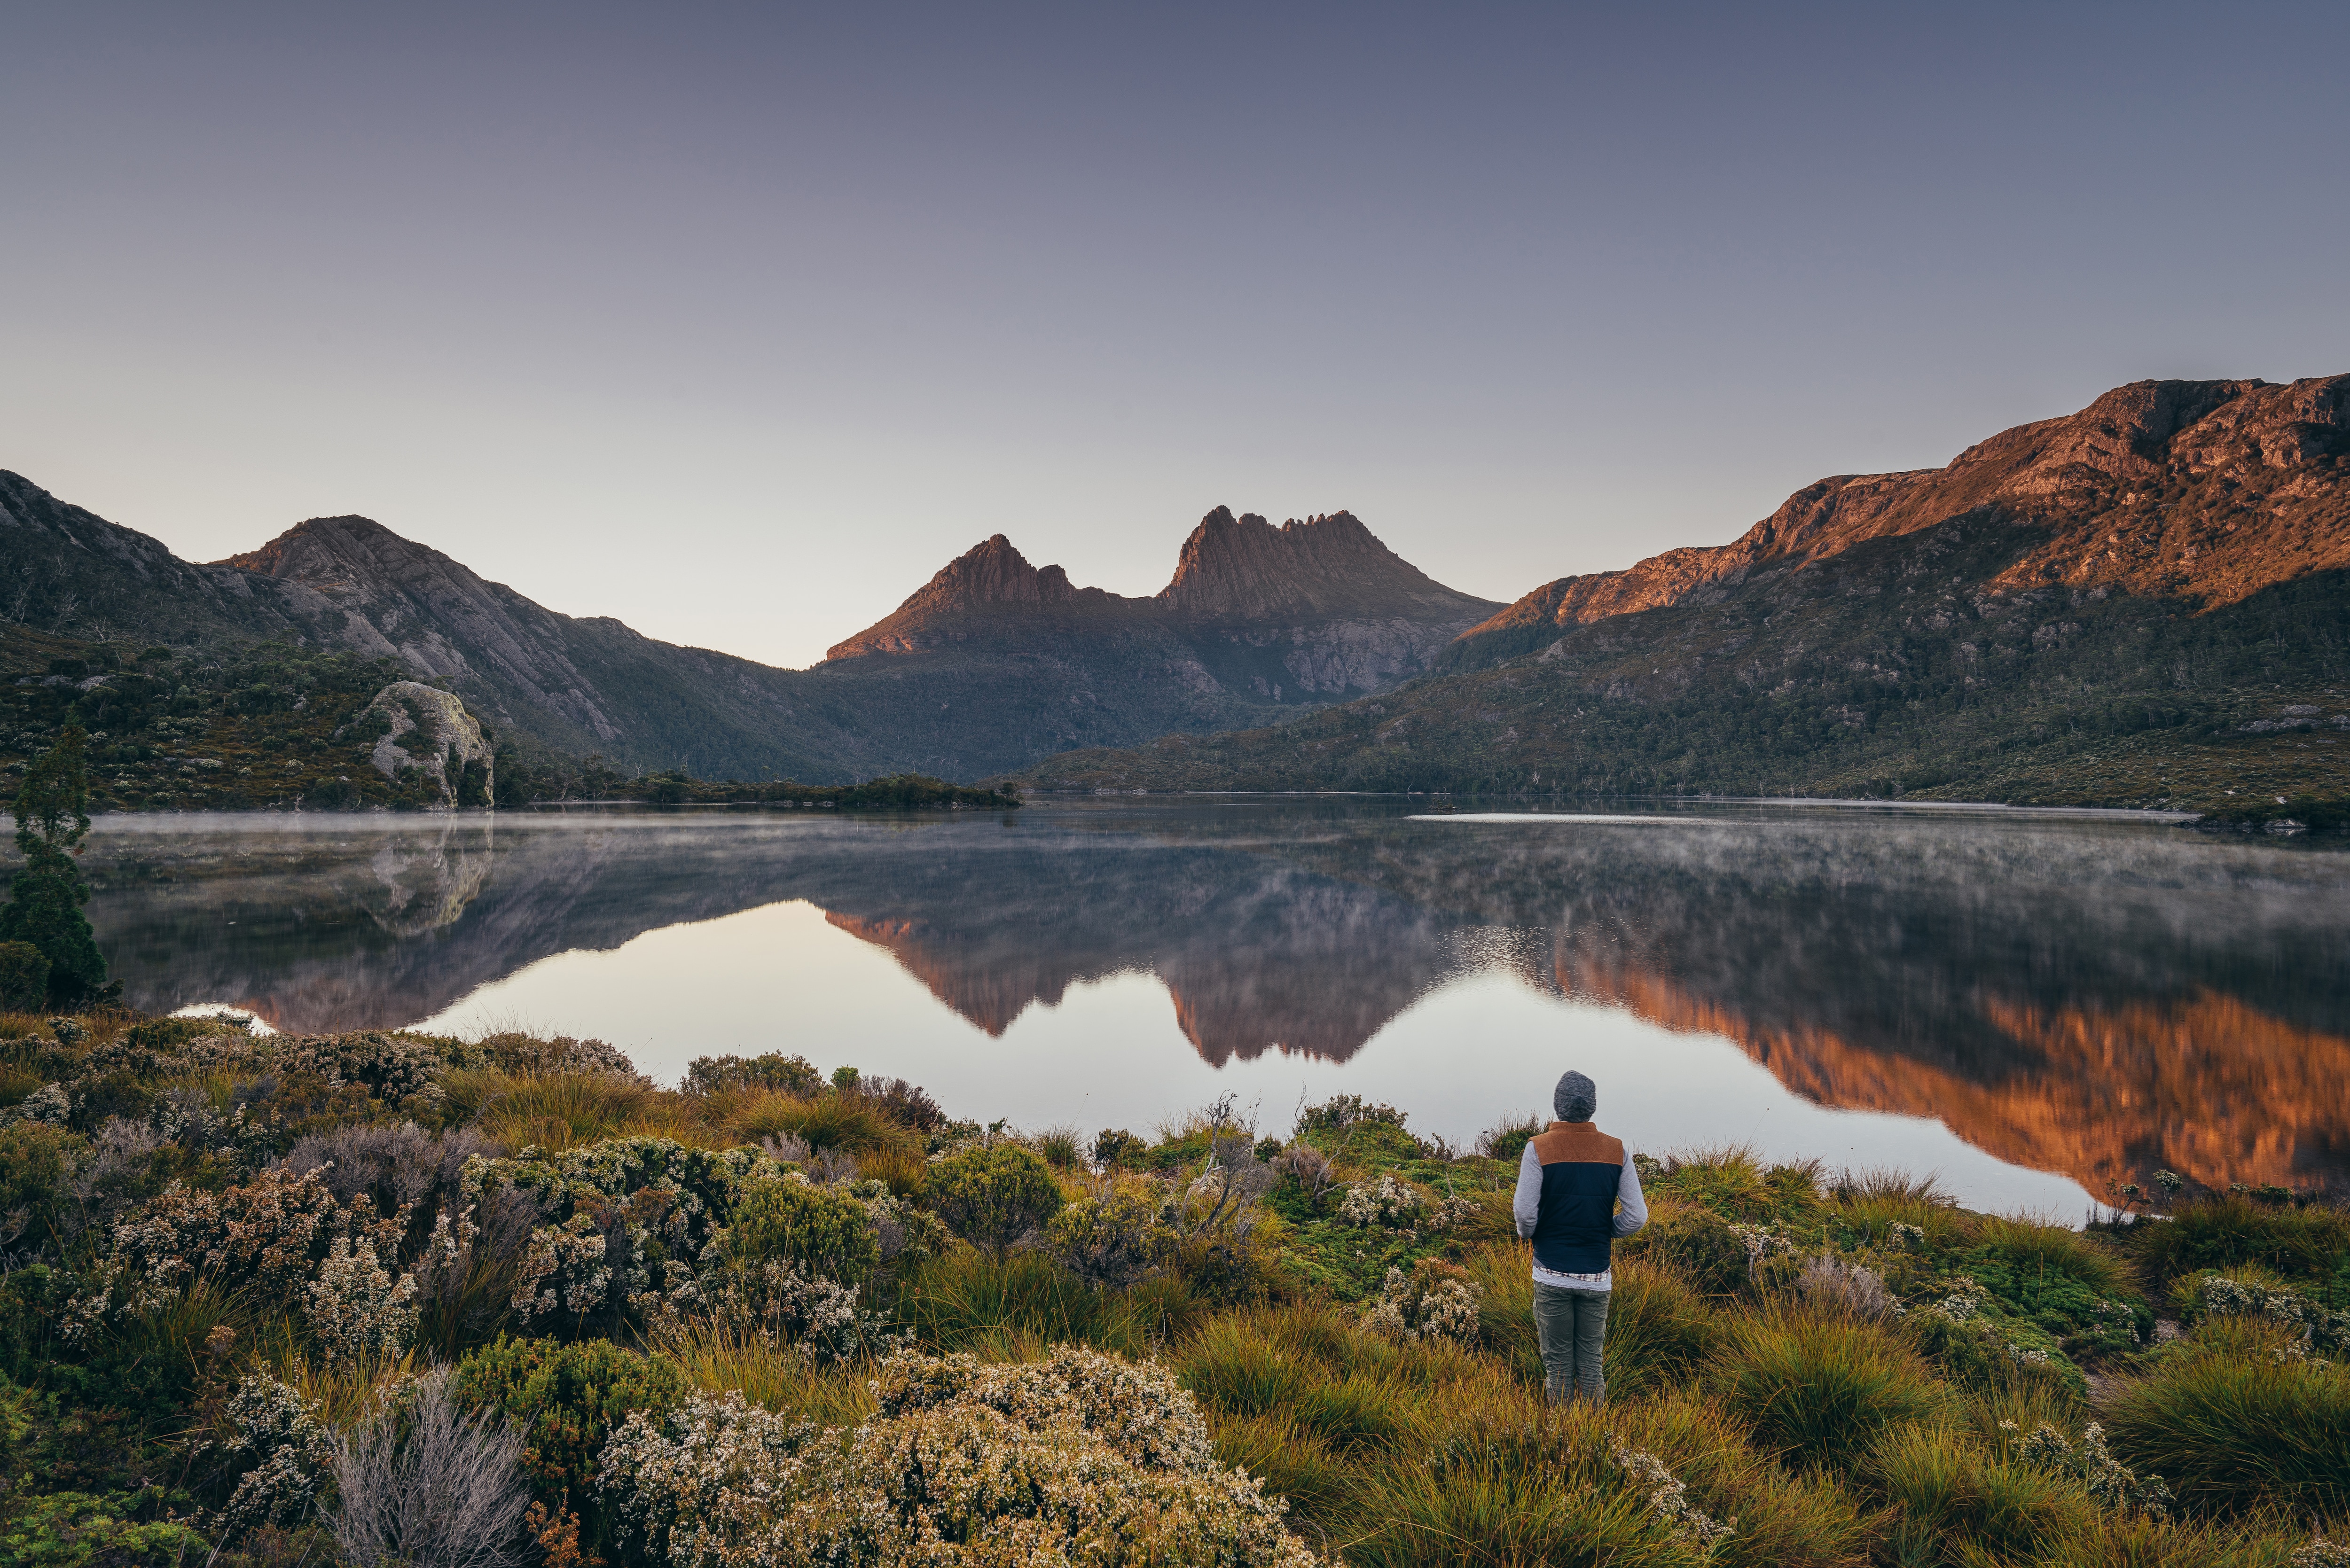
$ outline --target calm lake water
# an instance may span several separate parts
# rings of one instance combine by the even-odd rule
[[[152,815],[103,818],[86,855],[99,938],[131,1002],[151,1012],[226,1003],[299,1033],[408,1025],[463,1034],[511,1026],[608,1039],[667,1082],[695,1054],[781,1050],[919,1081],[958,1116],[1139,1130],[1227,1092],[1283,1131],[1299,1102],[1348,1090],[1402,1106],[1416,1129],[1465,1142],[1507,1112],[1541,1112],[1558,1073],[1577,1066],[1601,1085],[1601,1122],[1638,1149],[1746,1142],[1769,1154],[1937,1171],[1972,1205],[2078,1218],[2106,1184],[2167,1166],[2205,1181],[2339,1182],[2350,1174],[2350,856],[2305,844],[2212,837],[2151,822],[2055,815],[1714,805],[1681,813],[1624,805],[1585,819],[1412,819],[1400,803],[1243,801],[1222,804],[1045,804],[1010,814],[861,821],[820,814],[588,812],[427,817]]]

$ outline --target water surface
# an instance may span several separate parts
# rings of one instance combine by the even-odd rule
[[[1639,1148],[1749,1142],[1773,1155],[1938,1170],[1973,1204],[2077,1216],[2106,1184],[2167,1166],[2206,1181],[2340,1182],[2350,1166],[2350,857],[2308,845],[2212,837],[2140,820],[1720,805],[1682,814],[1619,804],[1546,819],[1421,819],[1388,802],[1050,803],[1011,814],[842,820],[827,814],[587,812],[428,817],[154,815],[102,819],[88,856],[99,943],[140,1008],[231,1003],[287,1031],[411,1026],[463,1033],[508,1025],[608,1038],[665,1081],[702,1053],[781,1050],[916,1079],[961,1116],[1139,1130],[1228,1091],[1280,1130],[1300,1101],[1351,1091],[1405,1107],[1416,1129],[1464,1143],[1508,1112],[1534,1113],[1568,1065],[1598,1079],[1603,1124]]]

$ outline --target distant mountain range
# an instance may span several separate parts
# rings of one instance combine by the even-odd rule
[[[1804,488],[1731,545],[1667,552],[1624,571],[1561,578],[1536,589],[1445,648],[1430,677],[1273,728],[1053,758],[1019,774],[1029,784],[1100,788],[1447,789],[1524,792],[1905,794],[2052,803],[2224,806],[2233,800],[2350,795],[2350,375],[2276,385],[2252,380],[2138,382],[2109,392],[2079,414],[2014,428],[1966,451],[1944,469],[1825,479]]]
[[[183,651],[272,639],[390,659],[454,691],[502,733],[633,769],[821,784],[900,771],[1090,790],[1361,788],[1565,793],[1904,794],[1994,800],[2216,806],[2350,792],[2350,376],[2273,385],[2256,380],[2145,381],[2115,389],[2076,415],[2015,427],[1934,470],[1819,480],[1728,546],[1672,550],[1622,571],[1558,578],[1505,607],[1446,588],[1393,554],[1348,512],[1273,524],[1218,507],[1190,534],[1167,588],[1143,599],[1075,586],[1058,566],[1035,566],[1001,534],[951,562],[890,615],[797,671],[644,638],[615,619],[562,616],[363,517],[312,519],[251,553],[202,566],[0,471],[0,619],[40,640],[163,641]]]
[[[1275,526],[1217,508],[1190,535],[1169,588],[1149,600],[1073,587],[1060,567],[1033,568],[1000,534],[952,562],[885,621],[835,648],[823,665],[796,671],[645,638],[614,618],[566,617],[361,516],[310,519],[254,551],[213,565],[182,562],[158,541],[63,502],[15,473],[0,472],[0,616],[20,626],[88,641],[152,641],[196,649],[269,639],[396,659],[417,678],[445,685],[505,734],[518,732],[574,757],[598,753],[634,770],[681,768],[707,778],[787,776],[816,784],[909,770],[962,779],[1019,767],[1077,744],[1133,744],[1165,733],[1253,724],[1388,687],[1419,672],[1451,638],[1501,607],[1440,586],[1395,556],[1347,513]]]

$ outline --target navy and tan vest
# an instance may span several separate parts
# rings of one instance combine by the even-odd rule
[[[1546,1270],[1563,1273],[1597,1273],[1609,1269],[1616,1209],[1626,1156],[1622,1141],[1599,1131],[1594,1124],[1555,1122],[1530,1141],[1543,1169],[1538,1223],[1532,1238],[1534,1261]]]

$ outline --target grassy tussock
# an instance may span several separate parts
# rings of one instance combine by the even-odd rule
[[[514,1149],[535,1146],[552,1152],[617,1137],[645,1136],[671,1137],[691,1145],[712,1142],[686,1106],[645,1082],[616,1074],[587,1073],[517,1074],[492,1068],[451,1073],[442,1081],[451,1101],[479,1129]]]
[[[714,1325],[687,1324],[658,1334],[652,1347],[678,1366],[698,1389],[715,1395],[739,1389],[749,1401],[824,1425],[853,1427],[869,1417],[875,1408],[868,1366],[845,1362],[818,1367],[798,1354],[794,1345],[773,1337]]]
[[[701,1113],[727,1143],[753,1144],[785,1134],[798,1137],[817,1150],[837,1149],[864,1158],[886,1154],[920,1158],[922,1141],[857,1096],[835,1096],[804,1098],[772,1089],[729,1090],[708,1096]]]
[[[2148,1376],[2131,1384],[2109,1409],[2107,1422],[2115,1449],[2130,1462],[2161,1473],[2183,1502],[2221,1511],[2272,1503],[2301,1512],[2350,1513],[2350,1367],[2338,1363],[2321,1370],[2314,1360],[2295,1355],[2295,1338],[2283,1329],[2254,1322],[2216,1318],[2198,1327],[2189,1345]]]
[[[1889,1427],[1928,1420],[1947,1411],[1951,1398],[1921,1359],[1892,1333],[1873,1324],[1776,1304],[1733,1325],[1710,1381],[1727,1407],[1742,1417],[1759,1446],[1799,1466],[1846,1466]]]
[[[2106,1296],[2121,1297],[2134,1293],[2140,1287],[2129,1262],[2091,1241],[2079,1232],[2055,1224],[2012,1218],[1990,1217],[1981,1221],[1975,1239],[1981,1249],[2021,1273],[2064,1276],[2080,1282]]]

